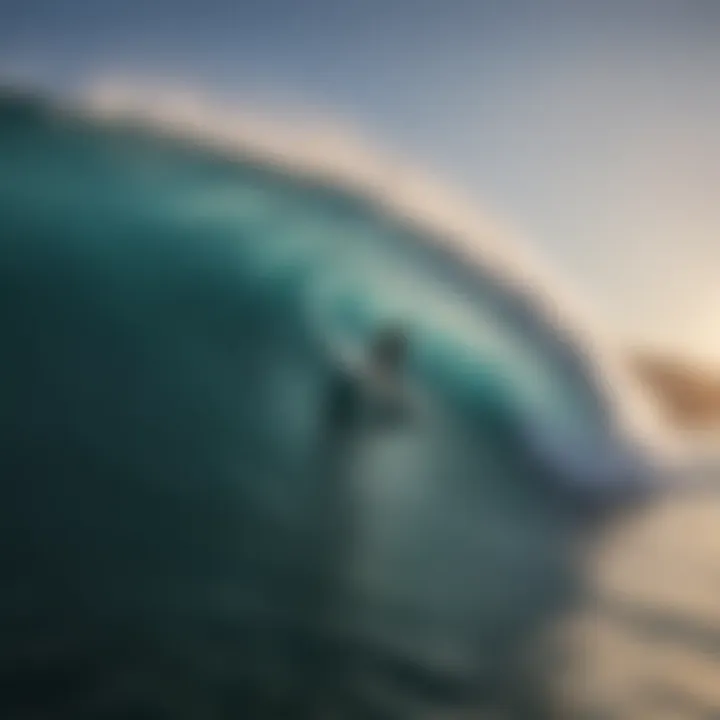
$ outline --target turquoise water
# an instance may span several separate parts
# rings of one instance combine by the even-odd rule
[[[458,266],[438,251],[433,239],[359,197],[237,156],[228,157],[136,128],[114,127],[51,111],[41,101],[0,100],[0,169],[2,354],[3,483],[0,512],[6,592],[2,601],[10,662],[16,665],[18,707],[39,702],[28,689],[49,682],[59,703],[69,702],[51,671],[67,665],[74,700],[90,718],[102,716],[93,703],[171,703],[175,717],[230,717],[251,705],[258,717],[278,717],[269,700],[293,707],[297,684],[312,637],[292,643],[303,579],[314,563],[302,544],[309,523],[324,527],[316,509],[321,484],[313,466],[323,394],[336,347],[358,348],[377,324],[400,318],[411,330],[414,381],[431,397],[431,420],[389,461],[371,461],[354,488],[353,551],[345,559],[354,599],[327,610],[335,657],[363,656],[366,672],[354,691],[365,700],[395,707],[397,717],[418,717],[419,707],[448,707],[464,703],[509,705],[532,693],[520,659],[534,636],[572,597],[573,574],[568,555],[577,525],[568,496],[556,493],[560,472],[551,464],[539,465],[526,441],[528,428],[540,427],[547,436],[600,437],[607,426],[607,405],[587,381],[581,352],[533,321],[533,305],[505,292],[502,281],[486,271]],[[103,686],[105,674],[131,675],[139,670],[151,680],[127,694]],[[371,700],[382,685],[394,700]],[[182,693],[164,694],[182,676]]]

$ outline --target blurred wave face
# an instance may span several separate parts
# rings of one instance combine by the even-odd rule
[[[611,477],[618,438],[611,402],[589,368],[592,357],[536,308],[533,287],[510,288],[495,271],[452,257],[439,235],[359,191],[247,153],[232,154],[127,123],[106,122],[67,112],[37,98],[7,94],[0,99],[0,288],[3,451],[0,488],[2,716],[6,718],[135,718],[326,717],[434,717],[468,708],[499,708],[512,717],[540,717],[544,707],[540,669],[529,660],[544,630],[574,596],[570,557],[576,524],[575,490]],[[429,397],[429,421],[389,448],[363,450],[350,480],[318,470],[328,376],[336,347],[362,348],[376,326],[399,319],[410,330],[410,375]],[[333,573],[346,590],[318,578],[328,547],[338,551]],[[343,494],[350,511],[325,504],[327,493]]]

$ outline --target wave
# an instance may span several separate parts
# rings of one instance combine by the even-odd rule
[[[524,427],[525,436],[545,457],[578,478],[616,473],[630,455],[655,469],[677,460],[683,446],[665,425],[652,399],[630,374],[622,348],[582,304],[536,257],[531,257],[512,233],[472,209],[415,167],[377,155],[340,128],[290,115],[290,122],[257,113],[218,108],[191,91],[171,91],[152,85],[104,80],[93,84],[71,103],[55,100],[50,104],[53,114],[84,121],[109,133],[129,130],[175,141],[179,152],[185,146],[234,163],[238,171],[252,169],[272,174],[273,189],[259,176],[254,191],[269,205],[292,190],[316,192],[313,203],[354,205],[354,227],[337,226],[338,233],[357,237],[328,246],[326,238],[298,237],[290,241],[285,236],[267,240],[267,247],[241,260],[271,273],[292,263],[309,268],[314,280],[304,281],[309,314],[365,313],[365,325],[389,314],[402,317],[418,328],[420,337],[434,337],[435,354],[456,355],[454,372],[486,378],[489,372],[498,386],[509,385],[508,396]],[[257,222],[257,197],[235,181],[224,183],[187,183],[184,188],[168,183],[164,193],[168,219],[223,228],[226,233],[243,233],[247,222]],[[355,263],[352,272],[341,277],[338,259],[342,242],[346,243],[344,266]],[[156,170],[169,161],[158,158]],[[294,212],[278,205],[280,212]]]
[[[218,108],[191,90],[170,91],[157,85],[106,80],[92,84],[83,94],[82,104],[92,115],[105,121],[139,123],[160,133],[195,142],[242,160],[271,166],[291,179],[311,180],[336,193],[340,192],[366,201],[368,216],[389,216],[396,226],[410,235],[412,244],[430,246],[435,264],[451,267],[452,282],[484,287],[478,302],[498,304],[526,334],[554,355],[559,365],[572,365],[576,378],[586,386],[578,391],[590,394],[599,407],[608,412],[618,434],[639,442],[652,457],[666,462],[681,450],[678,443],[664,423],[655,404],[628,371],[625,351],[576,294],[572,292],[536,257],[532,256],[515,235],[486,212],[480,213],[416,167],[375,153],[348,131],[313,119],[307,123],[291,113],[289,121],[255,112]],[[573,441],[566,437],[553,444],[546,432],[532,433],[557,455]],[[597,468],[599,457],[609,455],[607,444],[587,464]],[[216,211],[228,198],[211,197]]]
[[[493,687],[513,703],[523,691],[519,676],[530,635],[565,607],[574,585],[568,557],[571,523],[555,503],[551,482],[608,484],[665,462],[663,430],[645,423],[653,408],[624,373],[622,359],[592,323],[574,318],[577,307],[501,234],[420,188],[415,174],[372,160],[364,149],[349,154],[284,133],[259,120],[251,131],[240,121],[206,119],[207,107],[193,101],[193,114],[154,97],[110,103],[106,91],[70,104],[43,97],[0,97],[0,207],[3,217],[0,293],[3,451],[0,493],[1,574],[6,589],[1,620],[13,634],[4,655],[23,703],[59,673],[91,689],[93,701],[109,707],[172,707],[185,702],[227,714],[241,714],[263,694],[272,708],[284,676],[306,678],[305,665],[337,666],[355,654],[386,689],[413,695],[407,717],[420,715],[418,696],[436,709],[469,689]],[[294,624],[324,551],[308,552],[307,534],[332,547],[340,537],[328,526],[312,452],[329,357],[336,346],[360,346],[374,326],[395,317],[410,326],[417,376],[438,401],[429,427],[391,448],[370,448],[353,520],[355,610],[346,608],[331,652],[298,646]],[[136,657],[143,657],[143,690],[99,683],[99,677],[137,676]],[[168,684],[168,656],[190,661],[180,681]],[[52,658],[27,655],[27,643],[46,649],[50,637]],[[252,715],[277,718],[277,709]]]

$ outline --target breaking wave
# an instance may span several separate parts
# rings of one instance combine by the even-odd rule
[[[265,118],[212,112],[192,97],[130,92],[106,84],[73,105],[14,93],[0,97],[0,205],[3,259],[0,269],[4,445],[0,501],[5,651],[17,693],[38,698],[51,678],[52,657],[36,663],[26,648],[56,646],[57,671],[82,683],[147,669],[145,709],[172,685],[171,701],[188,717],[194,700],[224,716],[279,693],[279,676],[301,664],[278,629],[300,593],[304,529],[317,514],[318,485],[312,462],[328,369],[338,348],[360,347],[374,327],[398,319],[410,328],[414,377],[436,404],[434,421],[391,460],[370,462],[357,503],[357,608],[345,614],[346,639],[380,675],[392,675],[405,690],[444,703],[457,678],[476,689],[486,682],[517,699],[513,678],[525,640],[567,593],[566,515],[552,489],[623,485],[668,463],[671,444],[650,402],[625,374],[621,356],[550,275],[520,252],[508,233],[481,221],[410,167],[382,161],[332,127],[278,127]],[[114,713],[128,698],[109,687],[92,695]],[[166,648],[191,664],[168,686]],[[260,655],[276,648],[270,681]],[[253,717],[278,717],[278,709],[254,712]],[[416,706],[398,717],[420,717]]]

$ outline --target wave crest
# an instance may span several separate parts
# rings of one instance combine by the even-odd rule
[[[479,212],[436,180],[410,164],[377,152],[337,124],[297,114],[269,115],[251,107],[241,110],[211,103],[195,91],[115,79],[105,79],[91,84],[82,94],[79,105],[83,114],[107,124],[138,124],[160,134],[186,140],[221,153],[270,166],[288,176],[315,182],[366,201],[379,214],[386,214],[410,229],[419,243],[428,242],[450,262],[476,275],[479,282],[490,279],[500,301],[532,325],[533,334],[561,358],[571,357],[600,405],[606,405],[613,424],[611,441],[628,440],[654,461],[671,459],[679,448],[653,401],[627,369],[623,352],[611,334],[568,286],[563,283],[507,229],[485,212]],[[609,438],[602,438],[597,455],[606,454]],[[562,444],[542,442],[544,447]],[[78,111],[77,102],[69,111]]]

